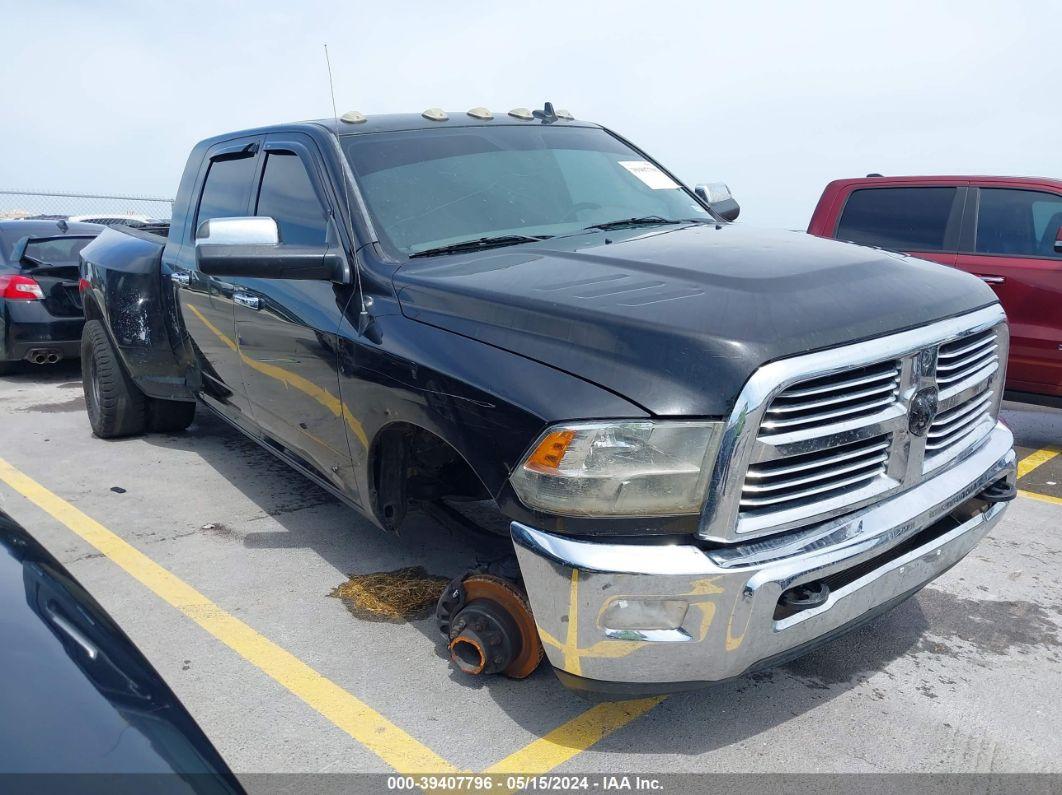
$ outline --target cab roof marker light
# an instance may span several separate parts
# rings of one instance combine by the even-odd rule
[[[489,120],[493,119],[493,115],[490,110],[482,106],[478,106],[467,111],[467,115],[471,117],[483,120]]]
[[[575,118],[570,111],[562,109],[557,109],[555,112],[557,117],[563,119],[568,120],[572,120]]]
[[[449,117],[441,108],[433,107],[424,111],[421,115],[425,118],[432,121],[446,121]]]
[[[515,118],[523,120],[533,120],[533,114],[529,109],[521,107],[512,109],[508,113],[508,115]]]
[[[345,113],[340,117],[340,121],[350,124],[359,124],[367,121],[367,117],[360,112],[351,110]]]

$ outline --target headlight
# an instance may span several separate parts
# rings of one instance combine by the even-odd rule
[[[573,516],[666,516],[699,513],[704,501],[722,424],[704,421],[607,421],[553,426],[540,437],[510,480],[520,499],[531,508],[549,513]]]

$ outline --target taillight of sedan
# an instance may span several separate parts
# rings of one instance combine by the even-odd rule
[[[44,299],[44,294],[39,284],[32,278],[20,275],[0,275],[0,297],[9,300],[19,300],[28,301]]]

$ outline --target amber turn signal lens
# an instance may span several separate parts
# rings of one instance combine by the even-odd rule
[[[576,434],[571,430],[563,430],[549,433],[541,442],[525,462],[525,466],[535,469],[556,470],[559,465]]]

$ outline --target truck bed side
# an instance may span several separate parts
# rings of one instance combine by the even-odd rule
[[[167,238],[149,231],[124,228],[108,228],[81,252],[82,289],[87,320],[97,319],[102,322],[115,346],[124,367],[137,386],[148,396],[172,400],[194,400],[194,394],[187,384],[174,344],[180,340],[176,321],[163,297],[161,261]]]

